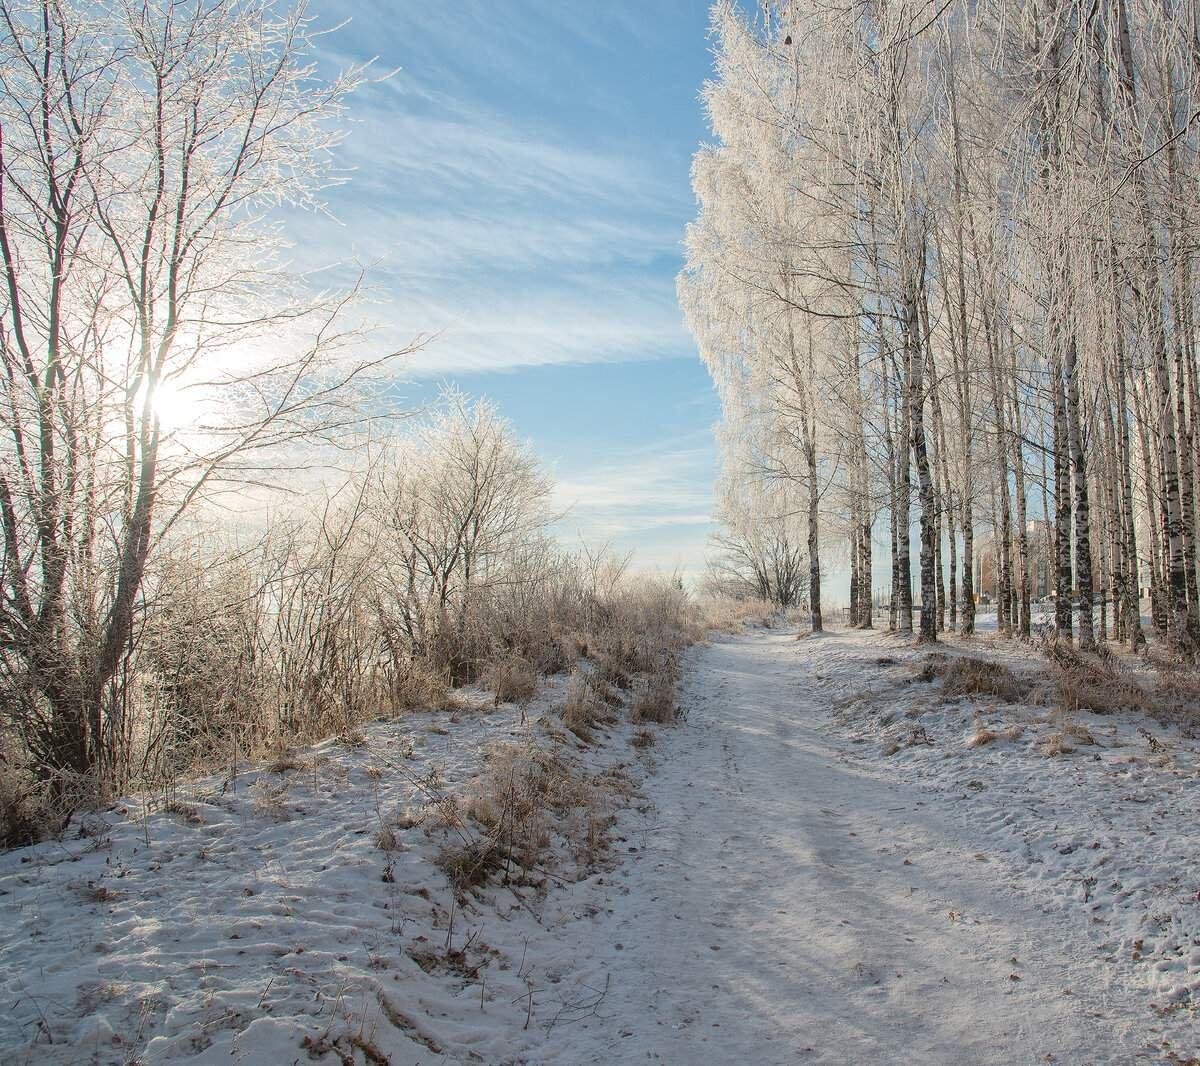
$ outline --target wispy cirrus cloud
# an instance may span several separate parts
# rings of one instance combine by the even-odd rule
[[[551,120],[564,101],[536,95],[537,108],[502,107],[485,86],[540,92],[546,64],[569,68],[571,49],[611,50],[640,22],[630,11],[604,10],[583,19],[546,2],[511,9],[468,2],[454,19],[420,4],[344,3],[351,25],[333,36],[326,63],[337,67],[362,58],[365,47],[380,53],[379,68],[402,67],[393,78],[366,86],[351,103],[351,130],[337,157],[349,180],[329,193],[329,216],[308,216],[291,224],[297,265],[336,280],[366,266],[373,299],[365,315],[379,324],[377,343],[396,348],[415,334],[439,334],[438,341],[408,364],[412,375],[509,370],[525,366],[690,356],[693,350],[676,306],[672,277],[679,266],[681,221],[691,209],[686,176],[634,139],[636,131],[615,134],[583,106],[578,109],[604,136],[590,135],[569,109]]]
[[[695,349],[682,324],[674,289],[684,225],[695,210],[689,183],[690,156],[701,133],[696,95],[707,70],[705,5],[692,0],[657,0],[651,13],[642,0],[607,0],[602,4],[565,4],[558,0],[463,0],[449,7],[408,0],[319,0],[323,22],[351,16],[351,24],[329,38],[328,67],[344,66],[377,54],[379,70],[400,68],[393,78],[364,87],[351,103],[351,129],[337,159],[350,180],[329,192],[330,217],[307,217],[293,232],[297,264],[315,271],[315,283],[332,284],[368,266],[366,318],[378,324],[370,343],[381,349],[400,347],[418,333],[437,337],[408,361],[398,395],[429,396],[437,379],[450,379],[474,392],[507,397],[559,481],[555,504],[568,512],[558,528],[564,539],[610,540],[619,549],[637,547],[639,565],[671,569],[701,559],[708,531],[714,458],[708,430],[714,403],[695,360]],[[594,439],[596,460],[585,457]]]
[[[706,533],[711,524],[710,506],[713,453],[712,445],[631,450],[557,479],[553,504],[567,513],[560,525],[568,529],[576,526],[594,536],[610,539],[684,527],[702,529]]]

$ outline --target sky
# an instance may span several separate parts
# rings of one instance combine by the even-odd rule
[[[720,414],[718,401],[677,306],[674,279],[681,267],[683,229],[696,212],[689,177],[691,156],[707,133],[698,94],[710,70],[706,0],[463,0],[452,5],[404,0],[311,0],[318,26],[346,24],[322,39],[321,66],[328,71],[376,57],[373,70],[392,77],[366,85],[350,99],[350,133],[337,155],[350,180],[327,193],[328,213],[288,221],[299,259],[366,263],[374,344],[400,346],[419,333],[437,336],[409,362],[400,395],[411,406],[432,402],[447,383],[492,401],[555,476],[559,537],[634,552],[636,568],[701,572],[718,463],[712,429]]]

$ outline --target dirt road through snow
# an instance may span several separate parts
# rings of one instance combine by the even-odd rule
[[[1016,886],[1002,858],[977,853],[961,821],[920,787],[853,757],[854,747],[829,727],[832,700],[880,672],[879,657],[890,653],[886,638],[841,632],[798,641],[793,634],[769,632],[722,638],[692,652],[681,696],[689,724],[660,741],[658,770],[645,787],[654,808],[622,829],[629,858],[615,876],[608,913],[562,926],[564,954],[580,961],[557,995],[584,1006],[591,988],[603,993],[592,1016],[575,1009],[548,1034],[547,1059],[554,1062],[785,1063],[1115,1063],[1166,1061],[1147,1049],[1143,1004],[1129,1004],[1101,961],[1070,946],[1075,939]]]

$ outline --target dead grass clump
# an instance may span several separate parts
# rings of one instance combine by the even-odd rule
[[[295,770],[304,770],[310,768],[310,764],[291,749],[278,749],[269,759],[265,768],[269,773],[280,774]]]
[[[1172,664],[1159,667],[1149,713],[1160,721],[1176,725],[1186,732],[1194,736],[1200,731],[1200,672]]]
[[[632,686],[632,679],[629,673],[617,659],[612,658],[605,654],[601,654],[597,659],[595,672],[598,679],[611,688],[622,691],[628,691]]]
[[[966,742],[966,748],[972,749],[988,745],[998,739],[998,734],[984,727],[980,727],[974,733]]]
[[[455,690],[447,688],[441,699],[434,705],[436,709],[450,714],[452,722],[459,720],[456,716],[467,710],[471,709],[472,704]]]
[[[607,681],[598,671],[593,670],[583,675],[584,682],[597,700],[609,708],[619,707],[624,702],[620,691]]]
[[[509,866],[511,852],[503,839],[493,834],[486,834],[466,843],[449,843],[442,848],[434,859],[435,864],[446,876],[459,893],[483,886],[495,874]]]
[[[51,834],[51,828],[42,810],[26,801],[25,797],[6,795],[0,797],[0,850],[21,847],[38,842]]]
[[[385,823],[377,831],[374,839],[375,847],[386,852],[392,852],[400,849],[400,840],[394,827]]]
[[[428,806],[425,821],[435,828],[443,828],[451,829],[463,826],[463,815],[456,797],[446,793]]]
[[[1042,739],[1039,745],[1042,754],[1048,757],[1053,757],[1073,753],[1077,747],[1095,744],[1094,738],[1086,727],[1069,721],[1062,721],[1059,728]]]
[[[670,674],[664,672],[651,679],[635,700],[631,713],[631,720],[637,724],[645,723],[668,724],[675,722],[679,716],[678,707],[675,700],[674,682]]]
[[[197,806],[177,800],[172,800],[163,807],[164,812],[174,815],[180,818],[186,823],[193,826],[198,826],[205,823]]]
[[[286,783],[273,784],[265,780],[258,780],[252,787],[254,810],[260,815],[277,819],[283,819],[286,815],[286,802],[288,795],[288,787]]]
[[[567,699],[562,711],[562,723],[583,743],[590,743],[593,739],[593,732],[600,719],[600,706],[588,686],[576,677],[572,681],[568,689]]]
[[[606,652],[608,659],[614,663],[629,675],[651,673],[657,668],[662,648],[651,636],[642,635],[632,639],[622,637],[611,642]]]
[[[1061,728],[1064,735],[1074,740],[1081,745],[1094,745],[1096,742],[1089,730],[1085,727],[1076,723],[1067,723]]]
[[[1048,757],[1055,757],[1065,754],[1069,754],[1074,751],[1064,734],[1060,731],[1056,731],[1043,738],[1039,745],[1042,754]]]
[[[391,698],[393,713],[407,711],[440,708],[450,699],[451,689],[444,675],[434,670],[429,664],[419,660],[412,660],[405,663],[398,670],[392,681]]]
[[[513,656],[492,663],[486,672],[485,683],[495,694],[495,704],[510,703],[522,704],[530,701],[537,692],[537,673],[532,664],[522,657]]]
[[[549,858],[556,835],[566,840],[582,861],[590,861],[601,851],[603,832],[611,820],[609,811],[611,783],[594,779],[575,768],[558,753],[529,744],[500,743],[487,751],[485,772],[473,782],[465,804],[466,813],[487,831],[485,836],[503,860],[506,873],[511,874],[514,868],[525,873],[542,868]]]
[[[375,847],[386,852],[400,851],[403,847],[400,834],[421,824],[425,816],[423,812],[411,807],[404,807],[385,814],[378,813],[379,826],[374,837]]]
[[[635,747],[643,750],[653,746],[656,742],[656,735],[654,731],[647,729],[640,729],[632,737],[630,743]]]
[[[572,638],[554,635],[540,642],[534,650],[531,657],[537,674],[544,676],[551,676],[564,673],[571,669],[580,657],[576,641]]]
[[[120,893],[99,882],[89,880],[85,885],[80,887],[80,892],[86,901],[94,903],[110,903],[118,901],[123,897]]]
[[[352,727],[337,735],[336,739],[339,744],[348,749],[352,750],[364,747],[367,743],[367,737],[360,729]]]
[[[1111,654],[1101,655],[1081,653],[1065,641],[1050,639],[1043,643],[1042,651],[1059,672],[1054,681],[1058,703],[1064,711],[1089,710],[1103,715],[1125,710],[1150,710],[1151,699],[1147,690],[1124,674],[1119,663]]]
[[[399,829],[404,830],[410,829],[422,823],[424,817],[423,813],[419,808],[411,807],[405,807],[391,813],[387,819],[388,824],[392,825]]]
[[[1010,703],[1020,702],[1028,693],[1028,686],[1002,663],[973,656],[948,656],[942,653],[934,653],[927,657],[919,678],[928,681],[941,678],[943,693],[949,697],[984,695],[995,697]]]
[[[36,843],[57,831],[64,822],[61,816],[56,817],[47,798],[47,792],[29,774],[17,769],[0,755],[0,849],[14,848]]]
[[[966,741],[966,748],[972,749],[984,746],[994,742],[1006,740],[1011,741],[1021,736],[1023,732],[1023,726],[1013,725],[1001,730],[994,731],[980,725],[976,730]]]

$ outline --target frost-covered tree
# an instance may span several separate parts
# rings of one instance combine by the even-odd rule
[[[712,537],[707,583],[713,591],[736,598],[758,599],[784,609],[801,606],[807,600],[809,575],[802,508],[791,486],[778,480],[768,480],[749,475],[741,477],[727,477],[720,486],[716,516],[721,527]]]
[[[314,206],[328,181],[345,98],[363,74],[354,70],[331,82],[318,78],[312,62],[314,29],[302,5],[289,12],[266,0],[69,4],[0,0],[0,356],[0,511],[4,540],[0,634],[5,706],[46,772],[105,774],[122,728],[121,664],[132,643],[148,562],[165,534],[194,503],[213,491],[257,477],[290,444],[333,439],[370,410],[355,389],[372,365],[340,349],[333,319],[346,296],[309,297],[279,269],[280,232],[271,212],[282,203]]]
[[[1054,593],[1057,634],[1086,648],[1113,637],[1141,646],[1140,589],[1147,585],[1156,628],[1180,654],[1192,655],[1200,632],[1195,477],[1200,448],[1192,242],[1187,237],[1197,212],[1200,70],[1190,5],[1133,0],[1089,7],[1052,0],[994,0],[930,5],[912,0],[878,0],[849,7],[827,0],[771,0],[751,8],[721,1],[712,10],[717,71],[704,96],[715,140],[695,157],[694,181],[699,207],[679,288],[686,315],[724,399],[731,430],[748,410],[773,410],[779,439],[814,440],[831,470],[817,515],[826,532],[850,542],[853,619],[868,622],[875,540],[883,540],[891,560],[891,626],[914,631],[912,540],[916,521],[921,640],[946,627],[974,630],[980,533],[986,536],[983,569],[1003,632],[1030,634],[1034,596]],[[779,370],[798,347],[804,369],[782,393]]]
[[[456,680],[474,679],[481,664],[480,644],[490,635],[473,631],[471,611],[511,586],[526,581],[552,516],[549,504],[552,485],[529,448],[517,439],[511,426],[486,401],[472,401],[453,390],[442,397],[441,404],[395,444],[370,477],[367,496],[374,521],[373,550],[378,553],[377,602],[385,633],[394,633],[393,648],[404,647],[408,653],[441,660],[438,665]]]

